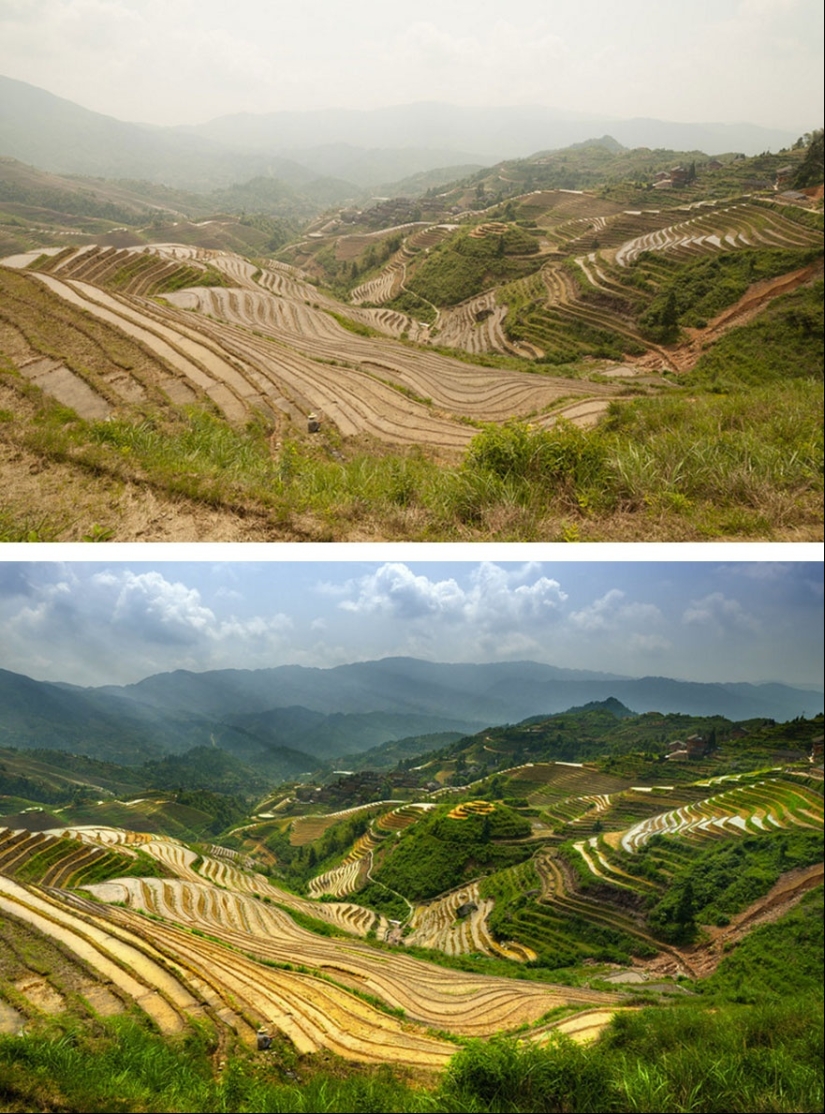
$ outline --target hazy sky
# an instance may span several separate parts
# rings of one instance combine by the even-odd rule
[[[97,684],[133,681],[152,673],[175,669],[256,668],[292,663],[323,667],[402,654],[438,661],[538,660],[563,667],[602,670],[631,676],[660,675],[702,681],[781,681],[800,684],[822,683],[823,566],[798,562],[771,563],[441,562],[101,562],[0,563],[0,667],[41,679]]]
[[[304,4],[281,0],[7,0],[0,0],[0,73],[35,84],[92,109],[124,119],[164,124],[201,122],[226,113],[333,107],[369,108],[431,99],[466,105],[535,104],[594,113],[698,122],[749,122],[801,132],[821,124],[823,92],[823,21],[821,0],[548,0],[447,0],[418,0],[410,5],[381,0],[318,0]]]

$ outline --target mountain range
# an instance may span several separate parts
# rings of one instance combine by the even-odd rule
[[[622,145],[705,151],[710,154],[734,151],[750,153],[787,146],[797,138],[790,133],[749,124],[686,124],[647,119],[622,120],[534,106],[474,108],[426,102],[365,111],[337,110],[230,115],[196,126],[163,127],[126,122],[84,108],[30,84],[0,76],[0,153],[53,172],[116,178],[142,179],[203,192],[261,176],[275,178],[298,190],[327,179],[325,192],[338,200],[443,166],[462,170],[565,146],[608,132]]]
[[[390,658],[323,669],[291,665],[259,670],[179,671],[154,675],[132,685],[87,688],[63,683],[42,682],[0,669],[0,746],[62,749],[129,764],[200,746],[220,746],[246,761],[261,760],[295,774],[342,755],[359,753],[393,739],[442,732],[472,733],[494,724],[510,723],[613,697],[637,713],[652,711],[724,716],[734,721],[758,718],[785,720],[822,710],[822,694],[781,684],[697,683],[659,677],[629,678],[610,674],[563,669],[535,662],[472,664],[435,663],[409,658]]]

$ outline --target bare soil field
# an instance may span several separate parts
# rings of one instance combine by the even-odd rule
[[[313,527],[308,522],[308,533],[278,526],[265,516],[207,507],[203,502],[174,495],[141,482],[125,482],[79,468],[68,461],[53,461],[27,449],[0,441],[0,472],[3,476],[3,508],[16,520],[27,523],[33,540],[44,540],[56,535],[66,541],[94,540],[95,526],[124,541],[258,541],[285,540],[300,541],[313,536]],[[0,383],[0,406],[6,393]]]

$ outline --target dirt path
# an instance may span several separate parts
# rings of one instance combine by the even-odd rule
[[[798,270],[775,278],[754,283],[740,299],[709,322],[705,329],[685,329],[688,339],[681,345],[667,350],[668,360],[678,372],[688,372],[696,364],[706,348],[730,330],[748,323],[760,313],[770,301],[809,282],[822,273],[822,262],[820,261]],[[638,366],[659,366],[661,361],[660,352],[646,354],[633,362]]]
[[[0,473],[3,477],[3,510],[15,521],[25,524],[36,540],[82,541],[96,534],[103,540],[168,542],[211,541],[298,541],[307,538],[303,532],[275,525],[263,515],[237,513],[230,510],[218,510],[185,498],[168,495],[140,482],[125,482],[98,474],[68,462],[51,461],[12,443],[0,442]]]
[[[777,920],[797,904],[808,891],[822,884],[825,877],[825,864],[819,863],[810,867],[797,869],[784,874],[768,893],[731,918],[731,923],[725,927],[703,926],[709,938],[707,942],[694,948],[672,949],[672,954],[663,954],[652,960],[645,960],[642,965],[650,972],[660,975],[673,975],[679,973],[679,956],[684,968],[693,972],[697,978],[707,977],[713,973],[729,950],[755,928]]]

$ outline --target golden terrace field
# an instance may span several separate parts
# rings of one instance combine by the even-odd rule
[[[190,1019],[205,1016],[251,1040],[259,1023],[282,1031],[302,1053],[327,1048],[350,1060],[441,1067],[453,1053],[455,1046],[429,1034],[427,1026],[469,1036],[534,1022],[563,1004],[578,1011],[615,1006],[615,995],[448,971],[399,954],[390,957],[351,940],[324,937],[297,926],[280,906],[295,907],[296,899],[276,886],[205,856],[198,860],[199,874],[191,870],[195,856],[180,845],[146,837],[139,846],[168,865],[170,878],[137,878],[87,884],[77,891],[32,888],[4,874],[0,878],[0,909],[73,953],[90,970],[90,977],[108,982],[118,999],[135,1001],[165,1033],[180,1031]],[[0,849],[0,867],[18,870],[30,854],[58,841],[49,835],[22,840],[5,831]],[[130,843],[119,843],[115,830],[78,830],[84,848],[119,847],[128,855]],[[320,904],[311,908],[336,914],[335,906]],[[64,840],[66,856],[76,840]],[[387,1011],[402,1011],[405,1021]],[[345,916],[339,923],[353,927]]]
[[[287,269],[259,272],[240,257],[199,252],[206,262],[232,279],[232,288],[194,288],[163,298],[170,306],[146,302],[128,293],[111,294],[97,286],[130,265],[130,252],[80,250],[47,262],[48,270],[37,279],[56,297],[120,332],[151,353],[157,365],[156,386],[180,400],[211,400],[229,420],[244,421],[259,409],[276,420],[280,414],[303,422],[310,411],[320,412],[346,437],[369,434],[388,443],[431,445],[441,450],[459,449],[470,441],[474,430],[460,422],[462,416],[491,421],[525,416],[544,409],[563,394],[608,394],[608,389],[599,385],[564,385],[536,376],[471,366],[433,354],[390,344],[386,338],[355,336],[329,314],[341,305],[323,297]],[[143,377],[129,375],[97,391],[111,407],[139,396],[147,390]],[[364,326],[380,323],[380,311],[353,309],[348,315]],[[156,253],[174,258],[187,249],[158,246]],[[66,312],[50,300],[44,303],[45,314]],[[149,277],[141,271],[134,284],[144,290]],[[161,371],[165,364],[172,369],[176,382]],[[155,273],[163,275],[166,265],[159,260]],[[81,416],[99,416],[99,407]]]
[[[260,873],[246,853],[219,846],[194,850],[177,839],[98,824],[43,831],[0,830],[0,908],[3,914],[76,958],[90,987],[106,986],[110,1013],[132,1000],[166,1033],[179,1032],[198,1017],[231,1029],[250,1043],[260,1023],[285,1035],[302,1054],[327,1049],[356,1062],[442,1067],[455,1050],[444,1035],[466,1038],[526,1027],[532,1040],[546,1040],[548,1027],[578,1033],[605,1025],[622,1001],[608,986],[618,968],[603,957],[622,953],[631,984],[676,971],[710,973],[720,961],[722,945],[791,906],[822,880],[821,850],[814,847],[822,822],[821,786],[814,780],[772,772],[654,786],[631,786],[627,779],[605,777],[601,792],[577,795],[600,775],[570,763],[545,763],[506,771],[514,786],[522,782],[535,819],[528,824],[501,803],[478,798],[454,805],[379,804],[337,870],[316,872],[303,898]],[[697,946],[688,947],[663,910],[684,871],[731,854],[761,836],[746,855],[769,854],[783,832],[782,865],[773,888],[767,875],[755,884],[758,897]],[[398,856],[394,885],[413,892],[423,863],[430,875],[440,867],[430,832],[454,841],[452,870],[467,858],[464,880],[432,898],[407,901],[405,936],[383,914],[358,903]],[[6,996],[13,1009],[67,1010],[66,981],[51,980],[47,969],[33,968]],[[534,967],[581,963],[586,958],[605,989],[591,989],[584,979],[566,979],[566,985],[503,976]],[[432,949],[449,957],[491,957],[501,973],[483,973],[433,965],[409,953],[411,948]],[[517,864],[473,877],[473,866],[490,834]],[[291,820],[300,840],[325,838],[316,817]],[[237,833],[257,856],[255,827],[267,830],[270,821],[246,823]],[[332,824],[347,824],[363,810],[349,809],[325,817]],[[404,867],[404,845],[414,847]],[[654,903],[649,924],[642,910]],[[311,842],[292,845],[303,854]]]

